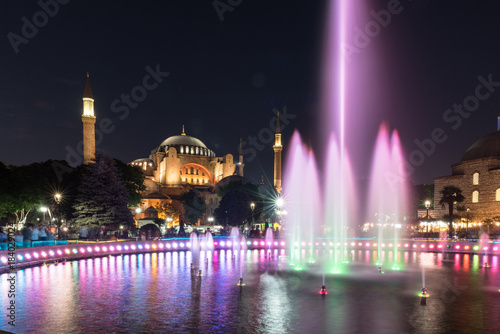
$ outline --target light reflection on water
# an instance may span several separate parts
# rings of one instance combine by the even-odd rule
[[[156,333],[196,332],[231,333],[408,333],[495,332],[500,329],[500,321],[496,315],[500,313],[500,282],[497,256],[400,252],[397,257],[404,262],[400,263],[401,271],[391,271],[393,251],[383,251],[385,274],[378,274],[374,262],[378,260],[377,251],[351,251],[352,262],[343,275],[327,275],[326,283],[329,294],[324,297],[318,294],[322,279],[322,261],[310,264],[309,270],[297,271],[286,271],[284,250],[264,250],[245,251],[219,250],[199,255],[209,261],[198,261],[203,277],[192,275],[189,265],[194,262],[190,252],[168,252],[95,258],[25,269],[17,272],[16,295],[17,323],[15,333],[97,333],[101,332]],[[426,284],[430,294],[427,307],[421,306],[417,294],[422,285],[421,265],[425,266]],[[7,273],[0,276],[0,308],[4,311],[8,302]],[[243,265],[245,286],[241,289],[236,286]],[[333,257],[333,252],[317,251],[315,255]],[[0,325],[0,329],[11,330],[4,319]],[[480,267],[487,261],[491,267],[487,269]],[[309,258],[310,253],[303,251],[301,256]]]

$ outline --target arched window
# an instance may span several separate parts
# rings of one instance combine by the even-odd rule
[[[191,147],[191,152],[189,153],[194,154],[194,147]]]
[[[183,154],[184,152],[184,148],[181,144],[180,149],[180,153]]]
[[[190,170],[190,174],[194,175],[194,167],[191,167]]]
[[[496,191],[495,195],[496,201],[500,201],[500,189],[499,187]]]
[[[199,152],[199,147],[196,147],[196,153],[198,156]]]
[[[473,174],[473,185],[478,185],[479,183],[479,173],[477,172]]]
[[[473,191],[472,196],[472,202],[474,203],[478,203],[479,201],[479,191],[475,190],[477,191]]]

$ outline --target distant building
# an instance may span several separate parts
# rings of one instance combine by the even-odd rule
[[[461,189],[465,199],[462,203],[457,204],[464,208],[469,208],[469,221],[478,223],[483,221],[500,215],[500,131],[496,131],[481,138],[468,148],[459,163],[452,165],[452,174],[449,176],[439,177],[434,179],[434,207],[433,214],[436,218],[440,218],[448,213],[448,208],[438,204],[442,197],[441,192],[445,186],[455,186]],[[464,218],[466,218],[466,210],[458,213]]]

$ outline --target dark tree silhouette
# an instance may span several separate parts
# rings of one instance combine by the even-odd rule
[[[439,204],[443,206],[448,205],[449,215],[448,213],[449,219],[449,237],[451,238],[453,235],[453,208],[454,204],[464,201],[464,197],[461,189],[455,186],[445,186],[441,191],[442,197]]]

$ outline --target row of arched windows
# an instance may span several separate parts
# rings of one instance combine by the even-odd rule
[[[182,154],[189,154],[207,156],[211,156],[212,158],[216,154],[207,148],[196,147],[194,146],[180,145],[179,148],[179,153]],[[165,152],[167,152],[170,146],[166,146],[165,148]]]
[[[472,203],[478,203],[479,201],[479,191],[476,190],[472,192]],[[495,201],[499,201],[500,203],[500,188],[497,188],[495,192]]]

